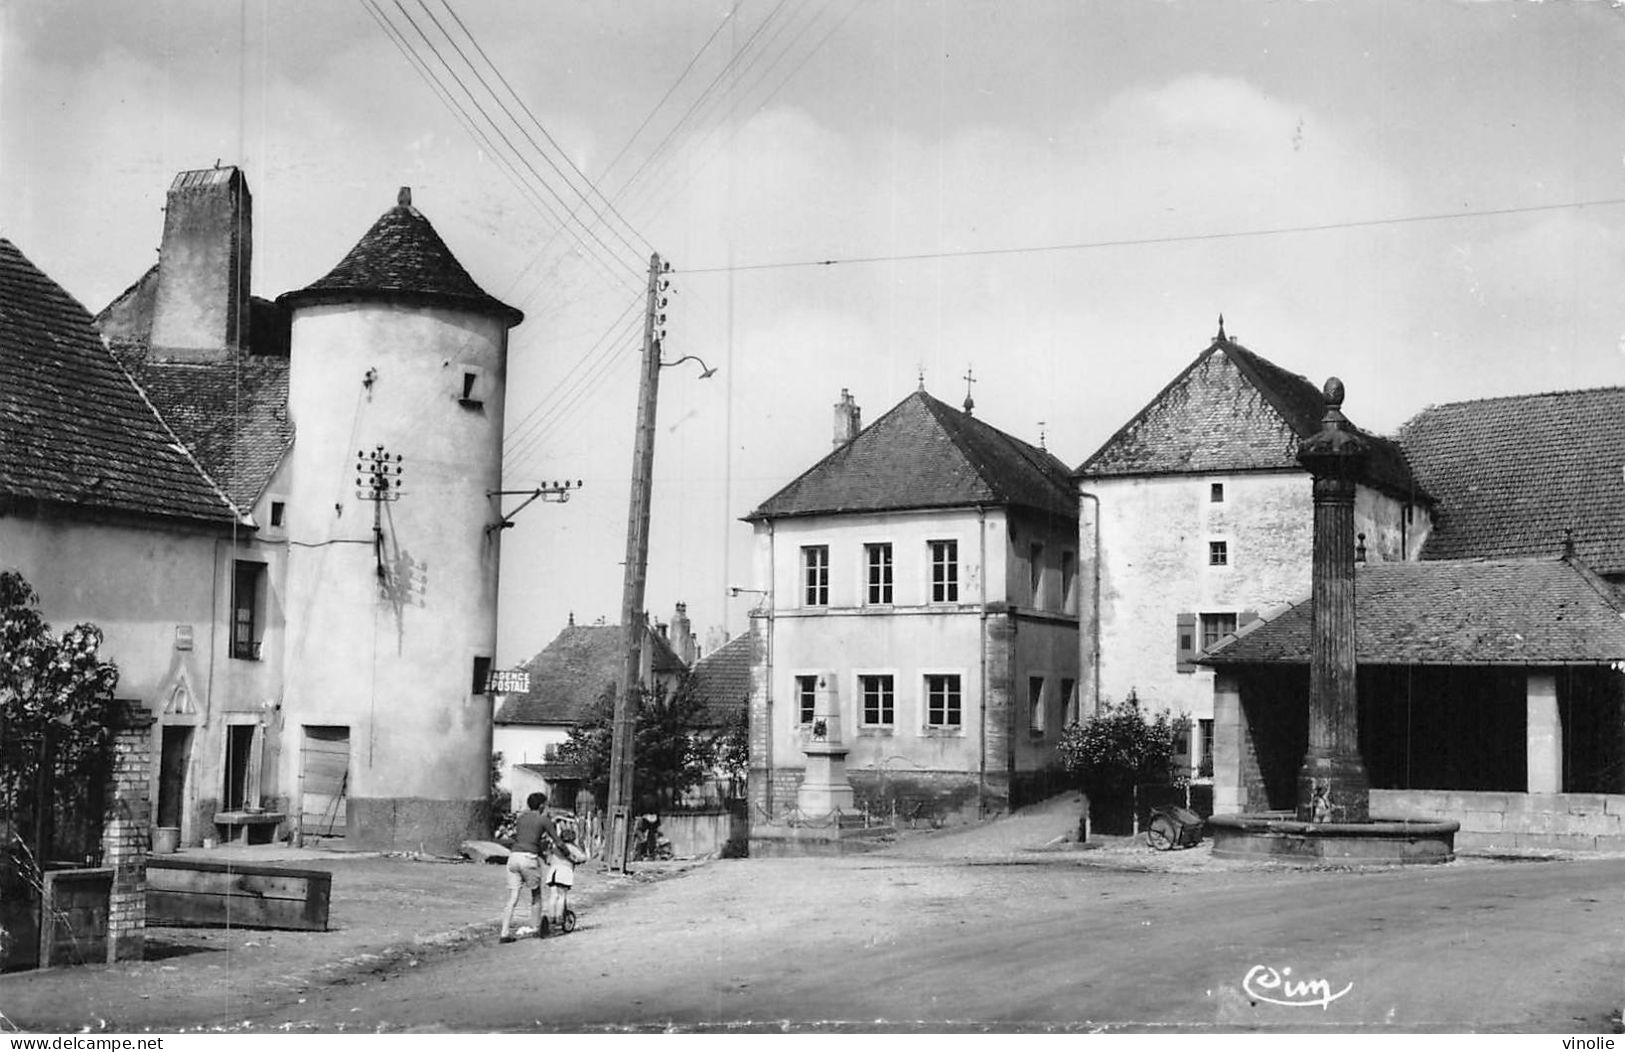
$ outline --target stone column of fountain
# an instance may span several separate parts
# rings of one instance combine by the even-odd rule
[[[1357,479],[1369,455],[1366,440],[1349,430],[1341,409],[1344,396],[1343,384],[1334,376],[1324,386],[1326,408],[1321,430],[1300,443],[1297,459],[1313,476],[1312,635],[1307,750],[1298,776],[1297,819],[1307,822],[1365,822],[1369,816],[1369,783],[1358,749],[1357,673],[1355,647],[1355,549],[1354,504]]]
[[[1324,386],[1326,408],[1321,430],[1300,442],[1298,460],[1313,476],[1313,527],[1310,688],[1307,710],[1308,744],[1298,778],[1295,816],[1265,812],[1214,816],[1208,822],[1214,838],[1213,854],[1220,857],[1270,856],[1291,861],[1367,864],[1443,862],[1453,859],[1453,839],[1460,823],[1411,819],[1370,819],[1370,785],[1359,751],[1358,722],[1354,504],[1357,480],[1369,455],[1368,442],[1349,427],[1341,411],[1345,388],[1335,377]]]

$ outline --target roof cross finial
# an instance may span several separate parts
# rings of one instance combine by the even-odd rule
[[[1046,422],[1042,420],[1038,421],[1039,433],[1039,448],[1047,450],[1046,439]]]
[[[1215,339],[1216,342],[1226,342],[1227,340],[1224,323],[1224,317],[1221,311],[1218,317],[1218,330]]]
[[[973,376],[973,370],[968,365],[967,372],[963,378],[967,383],[967,392],[963,407],[966,414],[970,416],[973,412],[975,404],[971,392],[971,385],[978,381]]]
[[[918,368],[918,390],[923,391],[925,388],[925,370],[922,363]]]

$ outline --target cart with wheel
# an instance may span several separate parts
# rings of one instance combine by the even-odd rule
[[[1169,805],[1154,809],[1145,834],[1147,842],[1151,847],[1162,851],[1196,846],[1203,839],[1204,821],[1201,816],[1188,808],[1176,805]]]

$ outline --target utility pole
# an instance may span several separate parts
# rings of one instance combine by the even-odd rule
[[[635,729],[642,693],[641,672],[645,631],[644,606],[649,535],[652,474],[661,350],[658,326],[662,275],[669,268],[656,253],[650,256],[642,367],[631,482],[621,620],[624,648],[624,661],[615,698],[604,858],[613,870],[625,870],[629,843],[635,757]]]

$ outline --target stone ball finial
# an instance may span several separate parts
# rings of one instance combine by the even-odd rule
[[[1324,399],[1329,408],[1340,408],[1345,398],[1345,390],[1342,381],[1335,376],[1328,379],[1325,384],[1323,390]]]
[[[412,205],[411,187],[401,187],[398,192],[397,201],[397,207],[408,208]]]

